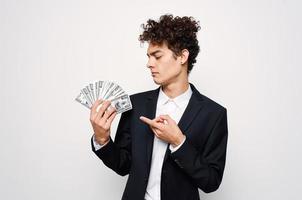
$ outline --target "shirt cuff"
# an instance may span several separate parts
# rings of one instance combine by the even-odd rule
[[[97,151],[106,145],[109,141],[109,140],[105,143],[102,145],[97,142],[95,138],[95,135],[93,135],[93,145],[95,149],[95,151]]]
[[[173,147],[170,143],[169,148],[171,150],[171,154],[172,153],[179,149],[185,141],[186,139],[186,135],[183,140],[178,146],[174,147]]]

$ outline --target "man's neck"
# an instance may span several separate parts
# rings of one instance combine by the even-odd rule
[[[165,94],[170,98],[173,99],[178,96],[185,92],[188,88],[189,87],[189,83],[187,79],[186,81],[181,82],[177,82],[166,85],[162,85],[162,89]]]

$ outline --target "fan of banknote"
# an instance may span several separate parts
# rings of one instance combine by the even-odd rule
[[[124,90],[117,84],[113,82],[109,81],[96,81],[96,82],[88,84],[87,86],[81,89],[80,94],[74,99],[78,102],[90,109],[96,100],[102,99],[103,100],[110,100],[111,102],[111,106],[115,107],[117,111],[117,113],[122,113],[124,112],[132,109],[132,105],[128,94],[126,94]],[[98,106],[97,111],[99,110],[100,106]]]

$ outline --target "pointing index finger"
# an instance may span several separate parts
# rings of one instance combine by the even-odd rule
[[[142,116],[141,115],[140,120],[141,120],[147,124],[152,126],[153,122],[152,120],[146,117]]]
[[[161,123],[163,122],[157,123],[159,122],[155,121],[160,119],[156,118],[153,120],[150,119],[143,116],[141,116],[140,119],[147,124],[151,126],[161,130],[162,128]]]

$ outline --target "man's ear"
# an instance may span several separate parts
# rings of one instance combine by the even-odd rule
[[[188,60],[189,55],[189,51],[187,49],[183,49],[181,53],[181,64],[185,64]]]

